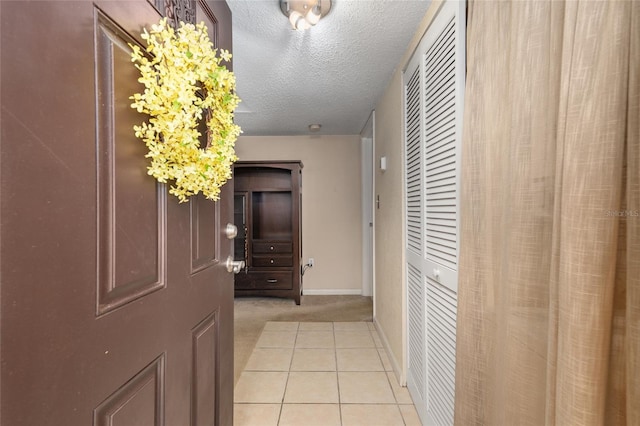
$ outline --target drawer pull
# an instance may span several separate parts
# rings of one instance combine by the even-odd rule
[[[270,259],[270,263],[273,264],[274,263],[274,259]]]
[[[274,251],[272,250],[274,250],[274,246],[270,246],[270,250]]]
[[[270,283],[276,283],[279,281],[276,279],[267,279],[267,282]]]

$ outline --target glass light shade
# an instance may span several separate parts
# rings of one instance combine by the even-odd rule
[[[324,16],[328,14],[331,9],[331,4],[332,0],[280,0],[280,7],[283,14],[289,19],[292,29],[297,30],[306,30],[319,23],[319,22]]]
[[[307,22],[313,26],[317,24],[321,17],[320,5],[316,5],[309,10],[305,18]]]
[[[306,30],[310,28],[312,26],[306,19],[302,18],[299,20],[298,20],[296,28],[298,30]]]
[[[300,20],[304,20],[304,18],[302,14],[297,11],[292,11],[289,16],[289,20],[293,29],[298,29],[298,24]]]

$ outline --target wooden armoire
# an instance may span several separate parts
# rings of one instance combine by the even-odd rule
[[[234,255],[235,260],[244,260],[246,265],[235,277],[235,296],[273,296],[293,299],[299,306],[302,289],[301,264],[302,246],[301,231],[302,161],[254,161],[252,162],[237,162],[234,167],[234,222],[238,229],[238,234],[235,240]]]

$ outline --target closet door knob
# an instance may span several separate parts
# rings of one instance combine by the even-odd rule
[[[233,239],[237,236],[238,232],[237,228],[234,224],[228,223],[226,226],[225,230],[225,234],[228,239]]]
[[[238,274],[245,266],[245,262],[243,261],[234,261],[232,256],[229,256],[226,261],[226,265],[227,271],[231,273]]]

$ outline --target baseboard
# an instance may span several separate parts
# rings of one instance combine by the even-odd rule
[[[403,374],[400,365],[394,355],[390,348],[390,345],[386,335],[382,330],[377,321],[374,317],[373,322],[376,330],[389,359],[390,363],[398,381],[401,386],[406,386],[406,379]]]
[[[362,295],[362,289],[303,289],[303,295]]]

